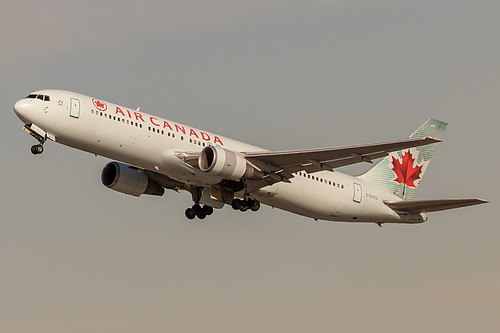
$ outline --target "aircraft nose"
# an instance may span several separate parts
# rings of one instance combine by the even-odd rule
[[[29,103],[25,100],[18,100],[14,105],[14,110],[17,115],[20,119],[25,119],[27,114],[29,110]]]

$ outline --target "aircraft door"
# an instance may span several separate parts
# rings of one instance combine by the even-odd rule
[[[353,184],[354,188],[353,201],[359,203],[361,202],[362,196],[362,189],[360,184],[354,183]]]
[[[70,116],[74,118],[79,118],[80,112],[80,102],[78,99],[72,98],[70,100]]]

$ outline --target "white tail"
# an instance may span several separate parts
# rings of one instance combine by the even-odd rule
[[[405,200],[412,200],[434,153],[437,147],[438,143],[417,147],[391,153],[364,174],[357,177],[365,181],[369,182],[387,191],[395,194]],[[437,139],[441,139],[447,126],[447,123],[434,119],[429,119],[413,133],[408,138],[419,138],[432,137]]]

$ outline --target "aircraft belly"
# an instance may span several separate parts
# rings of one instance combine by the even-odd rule
[[[307,179],[293,178],[291,183],[278,183],[264,188],[255,193],[255,197],[263,203],[283,210],[321,220],[333,221],[356,222],[362,222],[399,223],[404,222],[404,218],[399,215],[383,203],[384,197],[382,192],[366,184],[362,184],[364,193],[359,203],[353,200],[353,181],[358,181],[354,178],[346,175],[342,176],[336,173],[337,181],[343,182],[344,188],[335,187],[320,183],[312,182]]]
[[[257,195],[263,203],[294,213],[314,218],[325,220],[330,219],[334,211],[338,212],[344,210],[342,201],[339,196],[335,191],[340,192],[336,188],[325,186],[307,181],[300,178],[293,178],[290,183],[278,183],[261,189]]]

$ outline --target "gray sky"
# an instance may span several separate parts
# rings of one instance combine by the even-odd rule
[[[181,1],[18,1],[0,3],[0,80],[2,112],[0,148],[3,156],[0,235],[0,332],[201,332],[361,332],[497,332],[500,328],[500,226],[495,208],[499,198],[498,112],[500,83],[499,2],[451,0]],[[317,222],[264,206],[258,213],[238,213],[227,207],[202,222],[185,220],[184,209],[192,204],[188,193],[167,192],[163,197],[132,198],[109,190],[100,184],[100,172],[107,160],[49,142],[43,155],[35,157],[28,151],[34,140],[23,132],[11,106],[30,91],[45,88],[68,89],[132,107],[270,149],[308,148],[372,142],[404,138],[431,116],[450,124],[415,198],[483,197],[492,204],[432,214],[428,222],[418,226],[356,224]],[[354,175],[367,169],[364,165],[341,170]]]

